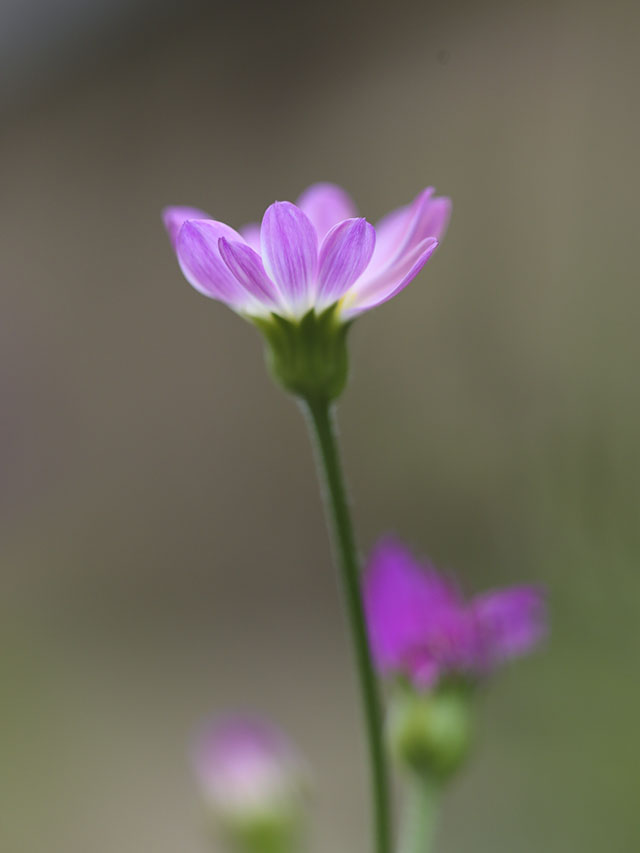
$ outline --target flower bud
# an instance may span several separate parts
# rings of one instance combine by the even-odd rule
[[[306,775],[304,763],[282,732],[264,720],[247,717],[229,717],[215,722],[205,732],[197,746],[195,757],[195,767],[204,797],[206,807],[231,848],[244,853],[287,853],[294,847],[303,824]]]
[[[401,766],[419,775],[443,781],[455,773],[467,757],[471,741],[471,713],[469,689],[465,684],[445,684],[432,691],[422,693],[409,688],[398,690],[391,703],[387,727],[387,734],[392,754]]]

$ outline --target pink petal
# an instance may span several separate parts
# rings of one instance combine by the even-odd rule
[[[369,263],[374,249],[376,236],[374,227],[362,218],[360,219],[348,219],[334,226],[325,237],[320,250],[319,259],[317,304],[318,308],[326,307],[337,301],[363,272]]]
[[[285,734],[266,720],[258,717],[234,714],[213,720],[203,730],[196,742],[193,754],[194,767],[207,802],[219,816],[237,821],[244,816],[249,821],[259,815],[271,814],[288,802],[293,806],[300,795],[300,788],[305,776],[304,763]]]
[[[411,680],[413,685],[420,691],[426,692],[432,689],[437,683],[445,668],[432,658],[425,654],[422,660],[415,661],[411,668]]]
[[[487,593],[475,598],[472,603],[472,609],[476,620],[479,636],[481,664],[491,667],[501,662],[528,652],[543,638],[547,631],[545,598],[543,592],[535,587],[519,586]]]
[[[173,248],[176,249],[176,244],[179,231],[184,222],[189,219],[209,219],[208,214],[196,208],[184,206],[170,206],[163,209],[162,214],[163,221]]]
[[[259,253],[260,251],[260,227],[259,223],[249,223],[249,224],[242,226],[239,230],[246,243],[255,251]]]
[[[381,542],[374,551],[366,569],[364,585],[364,600],[367,625],[374,658],[378,667],[384,671],[413,669],[413,663],[422,667],[427,661],[416,658],[416,650],[424,648],[430,625],[434,616],[443,609],[457,608],[459,599],[456,590],[433,570],[421,566],[404,546],[390,539]]]
[[[422,191],[409,206],[397,209],[386,216],[376,225],[377,243],[372,261],[367,271],[367,277],[372,277],[386,267],[398,262],[402,256],[412,251],[421,242],[430,236],[440,241],[446,230],[451,211],[451,201],[447,198],[433,198],[434,189],[430,187]]]
[[[262,220],[261,233],[261,254],[266,272],[275,283],[289,308],[296,313],[305,312],[311,305],[312,289],[314,285],[317,266],[317,238],[315,230],[308,218],[300,209],[290,202],[276,202],[267,209]]]
[[[438,246],[438,241],[433,238],[426,238],[412,249],[399,257],[395,263],[387,267],[372,278],[365,276],[357,282],[347,295],[344,310],[345,316],[352,316],[377,306],[389,300],[407,286],[420,271],[429,258]]]
[[[399,252],[429,237],[434,237],[439,241],[445,233],[451,215],[451,200],[445,197],[432,198],[433,189],[429,188],[419,195],[412,205],[412,218],[404,244],[400,247]]]
[[[250,246],[240,242],[230,242],[221,236],[218,244],[220,255],[228,268],[241,285],[265,308],[269,311],[275,309],[277,296],[276,288],[266,274],[260,257]]]
[[[304,212],[315,227],[320,241],[324,238],[328,231],[337,223],[357,216],[356,206],[350,196],[340,187],[331,183],[317,183],[306,189],[298,199],[297,204]]]
[[[376,224],[376,244],[374,252],[369,268],[368,273],[372,275],[376,271],[383,268],[397,251],[408,228],[411,215],[409,206],[396,209],[388,214]]]
[[[242,311],[252,302],[250,295],[240,284],[223,261],[219,253],[218,242],[222,236],[231,241],[241,241],[240,235],[233,229],[223,223],[211,220],[187,220],[180,229],[177,240],[176,252],[183,273],[192,286],[204,295],[222,301],[235,310]]]
[[[407,207],[398,209],[382,219],[377,227],[381,228],[383,245],[386,249],[384,257],[374,257],[375,266],[371,267],[370,272],[371,276],[395,263],[415,246],[416,242],[420,242],[418,236],[421,232],[420,223],[424,217],[424,209],[429,206],[435,189],[427,186]],[[425,234],[424,237],[435,235]]]

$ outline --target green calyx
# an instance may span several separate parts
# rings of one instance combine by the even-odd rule
[[[251,318],[255,325],[261,330],[267,341],[267,359],[273,378],[289,392],[310,402],[329,402],[339,397],[345,387],[348,375],[348,357],[346,339],[350,323],[340,320],[335,305],[318,314],[313,308],[300,319],[288,319],[274,313],[267,318]]]
[[[409,687],[402,687],[392,698],[387,727],[387,733],[392,754],[400,766],[422,777],[444,781],[451,777],[464,763],[469,753],[472,737],[472,698],[469,686],[461,682],[443,683],[428,693],[420,693]]]
[[[228,849],[234,853],[292,853],[300,847],[302,832],[302,825],[299,815],[284,811],[270,813],[256,814],[242,821],[238,820],[222,827],[222,835]]]

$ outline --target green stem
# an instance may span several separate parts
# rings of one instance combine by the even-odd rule
[[[399,853],[432,853],[437,819],[439,792],[439,787],[435,781],[416,776],[411,779],[408,789],[405,810],[402,823]]]
[[[376,676],[372,664],[361,595],[358,561],[352,524],[338,449],[336,433],[330,403],[310,400],[306,401],[310,431],[315,438],[316,460],[328,523],[332,540],[335,560],[338,564],[358,676],[364,717],[371,772],[373,827],[376,853],[391,853],[391,828],[389,788],[383,737],[382,716]]]

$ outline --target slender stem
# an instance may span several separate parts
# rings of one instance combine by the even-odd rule
[[[402,822],[399,853],[432,853],[437,819],[437,810],[439,795],[439,787],[434,781],[415,776],[411,781],[407,793],[406,804]]]
[[[316,461],[334,553],[339,570],[355,659],[363,708],[371,774],[373,825],[376,853],[391,853],[391,838],[390,797],[382,728],[382,716],[376,676],[372,664],[361,595],[358,561],[352,524],[338,449],[336,433],[330,403],[306,400],[310,433],[315,437]]]

